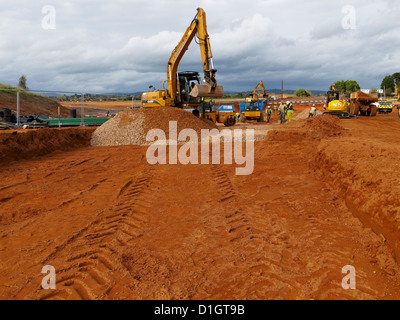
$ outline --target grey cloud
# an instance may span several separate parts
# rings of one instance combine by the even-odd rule
[[[119,0],[111,2],[100,1],[53,1],[57,11],[57,29],[49,31],[41,29],[42,8],[49,1],[22,1],[18,3],[7,0],[0,4],[0,82],[15,84],[21,74],[28,74],[28,86],[43,89],[98,91],[137,91],[146,90],[150,84],[158,87],[161,81],[166,80],[167,60],[196,12],[197,5],[203,7],[207,13],[207,20],[218,81],[228,90],[250,90],[262,79],[268,88],[280,87],[281,79],[290,90],[305,87],[309,89],[325,89],[333,81],[340,79],[355,79],[367,87],[379,86],[382,75],[395,72],[399,58],[399,9],[393,6],[397,2],[381,0],[366,3],[360,0],[353,0],[357,13],[357,30],[344,30],[341,26],[341,9],[349,1],[246,1],[216,1],[202,0],[195,6],[189,2],[181,0],[167,1],[136,1]],[[203,70],[198,46],[194,41],[180,63],[180,70]],[[387,42],[394,44],[388,49]]]

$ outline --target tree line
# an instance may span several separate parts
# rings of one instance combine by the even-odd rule
[[[395,74],[385,76],[381,84],[381,89],[384,89],[387,95],[390,95],[394,93],[396,88],[399,88],[400,78],[400,72],[393,73]]]

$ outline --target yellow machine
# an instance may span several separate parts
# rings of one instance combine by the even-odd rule
[[[351,93],[349,109],[350,114],[355,116],[359,115],[364,116],[376,116],[378,109],[376,103],[379,99],[378,94],[367,94],[363,92],[359,91]]]
[[[269,94],[266,94],[265,88],[262,80],[256,87],[250,97],[247,97],[244,104],[242,102],[240,105],[241,111],[240,120],[243,122],[247,120],[256,120],[259,122],[263,122],[263,104],[259,102],[258,95],[258,91],[261,90],[262,92],[262,98],[267,99]]]
[[[329,114],[337,116],[340,118],[344,118],[355,117],[349,113],[348,110],[348,103],[342,100],[340,100],[340,92],[336,90],[335,85],[335,83],[333,83],[330,88],[330,89],[327,93],[327,97],[326,110],[322,113],[325,114]]]
[[[400,99],[399,90],[397,86],[396,89],[396,96],[395,100],[392,105],[398,109],[398,115],[400,119]]]
[[[206,16],[203,9],[198,8],[197,13],[178,44],[173,51],[169,59],[167,69],[167,88],[164,81],[161,89],[142,93],[142,104],[143,108],[163,106],[185,108],[199,108],[204,102],[204,97],[222,97],[224,93],[222,86],[218,85],[215,76],[217,70],[213,68],[210,43],[206,25]],[[204,84],[200,83],[200,76],[198,72],[182,72],[178,73],[178,66],[194,37],[197,37],[197,41],[200,46],[204,75]]]
[[[215,123],[221,123],[228,127],[236,124],[236,113],[233,105],[225,106],[224,105],[220,106],[218,110],[212,111],[212,104],[203,104],[200,108],[193,111],[194,115],[204,119],[207,119]]]

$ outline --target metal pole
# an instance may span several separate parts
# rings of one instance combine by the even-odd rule
[[[20,90],[18,90],[17,93],[17,127],[20,127]]]
[[[61,126],[61,121],[60,110],[60,106],[58,106],[58,123],[59,129]]]
[[[82,92],[81,103],[82,103],[81,108],[81,126],[85,126],[84,121],[84,95]]]
[[[284,90],[283,81],[282,79],[282,84],[281,95],[281,99],[283,102],[283,94]]]

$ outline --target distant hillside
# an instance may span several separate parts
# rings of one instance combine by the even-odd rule
[[[67,117],[71,114],[68,108],[62,106],[57,102],[44,96],[28,92],[20,91],[20,115],[33,114],[40,114],[47,115],[51,117],[57,117],[58,113],[58,107],[60,107],[60,112],[62,117]],[[0,110],[7,108],[12,110],[16,113],[17,105],[17,95],[16,91],[8,90],[7,91],[1,90],[0,93]],[[7,85],[0,84],[0,89],[15,89],[17,88]]]

